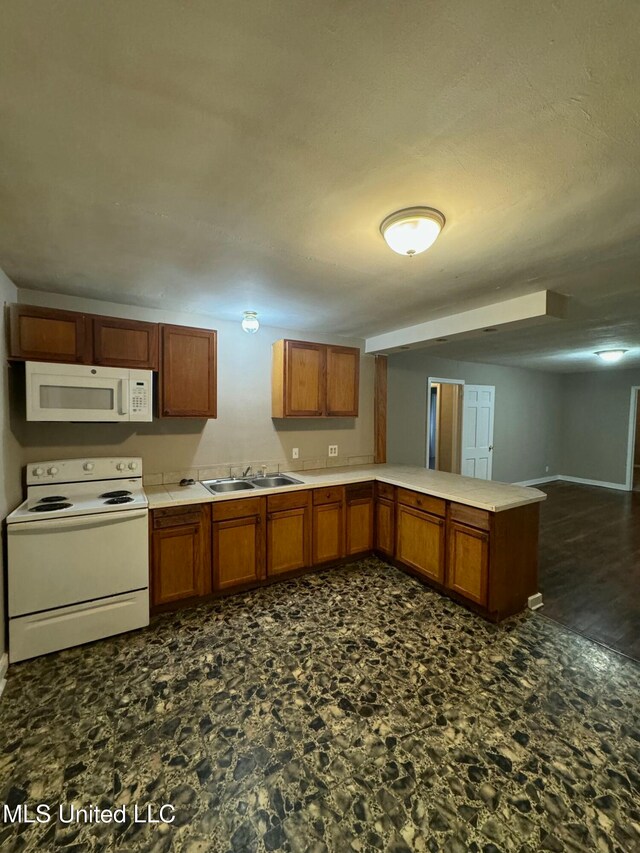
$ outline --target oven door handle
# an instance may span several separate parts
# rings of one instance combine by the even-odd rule
[[[20,523],[12,523],[7,526],[8,535],[25,534],[36,532],[54,532],[76,528],[100,527],[122,521],[145,517],[149,513],[146,509],[81,515],[68,518],[58,518],[46,520],[36,520]]]

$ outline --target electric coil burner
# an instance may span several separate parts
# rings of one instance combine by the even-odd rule
[[[47,502],[45,503],[40,503],[29,509],[29,512],[52,512],[65,509],[72,507],[72,503],[60,502]]]
[[[131,496],[132,492],[127,490],[115,490],[104,493],[99,496],[102,498],[116,498],[127,497]]]
[[[63,503],[68,500],[66,496],[52,495],[54,496],[49,496],[43,497],[39,499],[39,503]]]
[[[123,504],[132,502],[134,498],[127,496],[123,495],[121,496],[113,497],[105,501],[106,505]]]

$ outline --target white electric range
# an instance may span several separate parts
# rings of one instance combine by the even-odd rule
[[[142,460],[138,458],[98,459],[44,461],[27,467],[27,499],[7,518],[8,566],[9,656],[13,662],[149,625],[148,504],[142,484]]]

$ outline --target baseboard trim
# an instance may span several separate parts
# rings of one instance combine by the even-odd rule
[[[624,491],[631,491],[625,483],[616,483],[589,479],[576,477],[566,475],[562,475],[558,477],[558,479],[567,482],[598,487]]]
[[[8,656],[5,652],[0,658],[0,698],[6,685],[6,674],[8,670]]]
[[[513,485],[526,486],[536,486],[556,481],[560,481],[611,489],[625,491],[632,491],[626,484],[595,480],[558,474],[554,476],[547,476],[513,483]]]

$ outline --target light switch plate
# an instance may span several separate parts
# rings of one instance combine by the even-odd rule
[[[328,456],[331,457],[337,457],[338,455],[338,445],[329,445],[328,450]]]
[[[294,460],[299,458],[299,448],[293,448],[292,451],[292,459],[294,459]]]

